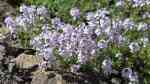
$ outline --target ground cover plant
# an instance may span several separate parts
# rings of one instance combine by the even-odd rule
[[[9,33],[12,40],[16,41],[16,44],[13,46],[18,46],[22,48],[27,48],[36,50],[36,56],[40,56],[45,61],[38,66],[42,68],[47,68],[47,64],[56,65],[57,63],[62,70],[71,72],[76,73],[96,73],[109,80],[108,83],[121,84],[149,84],[150,72],[150,41],[150,9],[149,11],[150,4],[150,0],[26,0],[18,9],[18,13],[16,17],[7,16],[4,21],[5,26],[9,29]]]

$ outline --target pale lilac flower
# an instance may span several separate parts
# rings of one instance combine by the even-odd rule
[[[131,68],[124,68],[123,70],[122,68],[121,75],[121,76],[127,79],[131,79],[130,78],[132,74],[133,73]]]
[[[135,82],[138,83],[138,73],[134,71],[133,70],[131,75],[129,75],[129,79],[131,82]]]
[[[118,7],[123,7],[125,2],[122,0],[118,0],[115,5]]]
[[[73,18],[75,21],[78,17],[79,19],[80,14],[80,10],[76,7],[75,7],[70,10],[70,14]]]
[[[129,45],[130,52],[134,53],[140,50],[140,47],[138,43],[136,42],[131,42]]]
[[[71,69],[70,67],[71,71],[72,72],[76,72],[80,69],[80,65],[71,65]]]
[[[33,8],[29,6],[23,5],[21,6],[20,7],[20,12],[22,12],[22,15],[27,18],[33,18],[34,15],[36,10]]]
[[[41,69],[45,69],[47,66],[48,62],[47,61],[43,61],[43,62],[39,64],[39,68]]]
[[[101,67],[105,75],[108,75],[112,73],[112,63],[111,59],[105,59],[102,63],[102,67]]]
[[[78,62],[81,64],[85,64],[88,59],[88,56],[84,55],[81,51],[78,55]]]
[[[132,5],[134,7],[139,7],[137,6],[141,7],[147,4],[149,1],[143,0],[128,0]]]
[[[16,29],[16,25],[14,19],[13,21],[12,17],[9,16],[5,18],[4,23],[5,23],[7,28],[9,28],[10,32],[13,33],[14,33]]]
[[[145,12],[142,16],[143,19],[150,18],[150,13],[149,12]]]
[[[65,24],[63,27],[63,31],[64,33],[68,33],[68,34],[73,32],[73,26],[69,24]]]
[[[49,60],[54,60],[53,57],[54,59],[53,52],[53,48],[46,48],[42,49],[45,51],[42,52],[43,54],[44,59]]]
[[[42,30],[46,32],[46,30],[47,32],[49,28],[49,24],[45,24],[42,26]]]
[[[120,44],[123,42],[123,38],[122,35],[116,32],[112,33],[110,33],[109,37],[110,39],[109,40],[115,43]]]
[[[131,81],[132,82],[138,82],[138,76],[137,72],[135,72],[130,68],[124,68],[123,70],[122,68],[121,75],[122,77],[127,79]]]
[[[64,26],[64,23],[59,19],[61,18],[56,17],[51,20],[52,27],[56,28],[57,29],[58,28],[59,29]]]
[[[146,37],[144,37],[140,39],[141,43],[142,41],[143,47],[147,47],[145,46],[149,43],[149,39]]]
[[[98,45],[97,43],[98,48],[103,49],[103,48],[107,48],[108,42],[105,40],[102,40],[98,41]]]
[[[48,12],[47,7],[46,9],[43,5],[42,7],[38,7],[36,11],[36,14],[40,16],[46,17],[48,14]]]
[[[142,23],[142,22],[138,24],[138,26],[137,30],[142,31],[144,31],[148,29],[148,25],[146,23]]]
[[[98,36],[102,34],[100,33],[102,33],[100,28],[98,28],[95,30],[95,34]]]
[[[25,28],[26,25],[23,20],[23,16],[17,16],[15,20],[17,25],[20,26],[24,26]]]
[[[121,30],[122,28],[123,30],[123,24],[122,26],[123,22],[119,19],[115,19],[117,20],[112,20],[112,26],[111,27],[113,31],[115,31],[120,32]]]
[[[100,9],[96,11],[95,16],[96,17],[102,18],[106,18],[109,13],[109,11],[104,8],[102,9]]]
[[[98,21],[95,20],[97,19],[92,19],[94,20],[91,20],[87,22],[89,27],[94,28],[97,26]]]
[[[132,30],[135,24],[134,23],[134,22],[129,19],[126,19],[124,20],[122,25],[124,26],[125,30]]]
[[[120,57],[122,56],[122,53],[116,53],[115,57],[119,58]]]
[[[109,34],[111,30],[111,20],[110,19],[106,17],[107,18],[99,19],[99,24],[101,25],[99,25],[103,33]]]
[[[84,35],[85,34],[89,34],[90,31],[88,27],[86,25],[83,30]]]
[[[27,7],[24,3],[23,5],[21,5],[19,10],[21,10],[19,11],[23,13],[27,11]]]
[[[95,19],[95,14],[93,12],[90,12],[86,13],[86,20],[90,20],[88,21],[93,20]]]

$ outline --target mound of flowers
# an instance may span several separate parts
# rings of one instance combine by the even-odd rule
[[[121,81],[119,84],[122,84],[123,82],[133,84],[143,84],[142,82],[145,80],[144,75],[149,75],[149,71],[147,70],[149,65],[148,60],[150,59],[149,55],[150,45],[149,40],[150,36],[150,26],[148,23],[141,21],[136,22],[130,18],[126,17],[120,18],[111,18],[111,11],[106,8],[101,8],[94,11],[85,12],[84,16],[81,15],[80,10],[76,7],[70,9],[70,15],[75,22],[79,22],[78,25],[72,25],[74,24],[64,22],[61,18],[57,17],[50,17],[51,13],[46,7],[42,6],[37,6],[33,5],[29,6],[25,5],[20,6],[20,7],[18,16],[14,17],[9,16],[5,18],[4,22],[9,31],[11,38],[17,42],[20,47],[26,48],[30,48],[36,50],[36,56],[42,57],[43,63],[39,64],[39,67],[46,68],[48,64],[55,64],[56,62],[66,70],[75,73],[85,72],[89,72],[94,73],[94,72],[103,74],[103,77],[109,80],[115,78]],[[135,1],[132,6],[135,7],[141,7],[147,4],[150,4],[148,0],[143,1]],[[116,3],[116,7],[123,7],[124,1],[120,1]],[[142,18],[147,18],[150,16],[144,15]],[[80,19],[82,16],[84,21],[79,21]]]

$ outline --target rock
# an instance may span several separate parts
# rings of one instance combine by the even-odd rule
[[[57,73],[55,77],[48,80],[48,84],[66,84],[62,77],[62,75],[58,74]]]
[[[12,7],[9,3],[8,5],[7,1],[4,1],[0,0],[0,28],[2,26],[4,17],[6,17],[8,15],[15,15],[16,14],[15,10],[16,11],[14,7]]]
[[[25,53],[21,54],[16,58],[11,61],[14,62],[15,62],[18,67],[24,69],[28,69],[34,67],[34,66],[39,64],[42,63],[43,60],[42,57],[38,56],[25,54],[23,54]]]
[[[15,80],[7,79],[5,80],[0,80],[0,84],[18,84]]]
[[[116,78],[112,78],[111,80],[112,84],[121,84],[120,80]]]
[[[31,82],[31,84],[66,84],[62,77],[63,76],[54,72],[48,72],[40,70],[39,70],[35,72],[34,73],[33,78]]]
[[[34,72],[32,82],[31,80],[31,84],[49,84],[47,83],[48,81],[48,73],[40,71],[39,69],[38,71]]]
[[[0,60],[2,60],[4,55],[5,55],[5,51],[6,53],[5,48],[3,45],[0,45]]]

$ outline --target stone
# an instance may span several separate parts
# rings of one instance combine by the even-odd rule
[[[38,72],[37,70],[36,74],[34,74],[32,79],[31,84],[47,84],[48,78],[47,73],[45,72]]]
[[[34,67],[36,65],[40,65],[38,64],[42,63],[43,60],[42,57],[38,56],[25,54],[23,54],[25,53],[21,54],[17,57],[11,60],[13,62],[15,62],[18,67],[24,69],[28,69]]]
[[[55,71],[48,72],[41,70],[39,70],[33,73],[33,78],[31,82],[31,84],[66,84],[62,77],[63,76],[54,72]]]
[[[7,1],[0,0],[0,28],[3,24],[3,19],[8,15],[15,15],[16,13],[16,12],[15,8],[11,6],[11,5],[7,3]]]
[[[55,78],[52,78],[48,80],[48,84],[65,84],[64,79],[63,81],[62,75],[58,74],[56,74]]]
[[[5,55],[5,51],[6,53],[5,48],[3,45],[0,45],[0,60],[2,60],[4,55]]]

